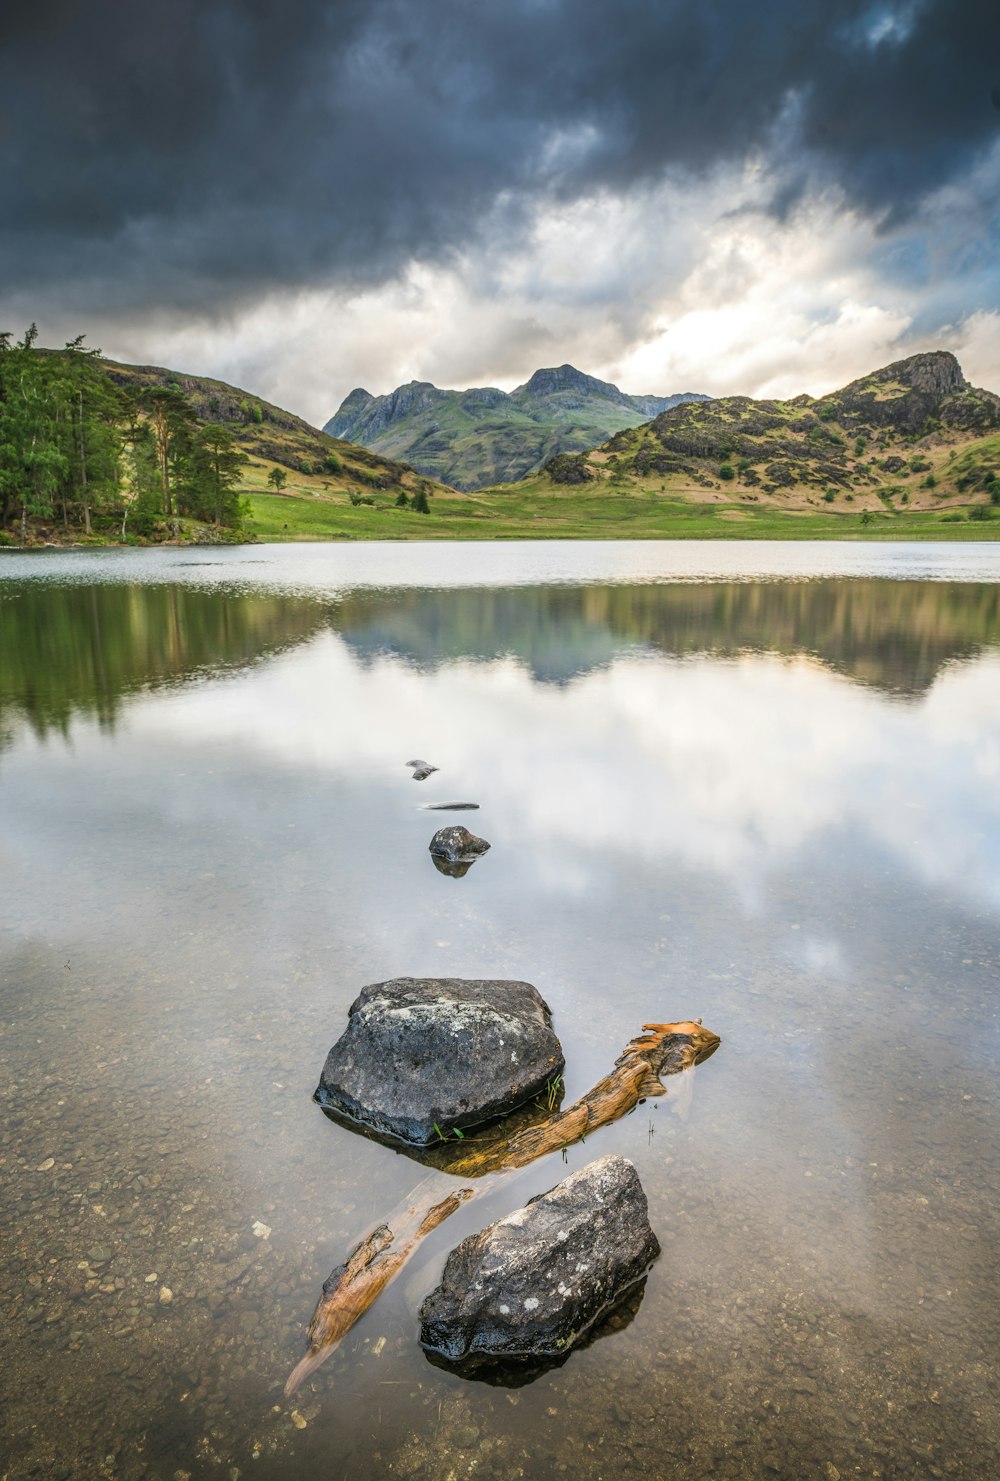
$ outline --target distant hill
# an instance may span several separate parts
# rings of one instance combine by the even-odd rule
[[[1000,396],[969,385],[955,356],[947,352],[931,352],[895,362],[823,397],[800,396],[784,401],[731,397],[673,406],[645,425],[620,431],[590,454],[560,454],[545,465],[545,479],[552,485],[584,484],[597,480],[699,502],[738,504],[770,503],[804,511],[813,505],[879,510],[947,508],[946,500],[975,505],[1000,504]]]
[[[425,481],[395,461],[321,431],[295,415],[247,391],[207,377],[201,377],[154,366],[132,366],[108,360],[101,362],[114,383],[133,391],[156,385],[175,388],[185,395],[200,420],[231,426],[241,449],[256,462],[280,465],[296,474],[323,476],[335,485],[352,483],[383,489],[400,486],[411,490]]]
[[[413,381],[377,398],[361,388],[353,390],[323,429],[329,434],[360,444],[389,458],[405,461],[420,472],[464,491],[494,483],[514,481],[536,470],[558,453],[585,451],[621,429],[633,427],[682,402],[703,400],[696,392],[663,397],[630,395],[569,365],[535,371],[529,380],[509,394],[492,387],[444,391],[427,382]]]

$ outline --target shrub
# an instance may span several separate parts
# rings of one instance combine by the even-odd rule
[[[258,403],[254,403],[251,408],[251,419],[254,424],[262,424],[264,418],[262,408]]]
[[[921,487],[932,490],[937,487],[937,480],[933,474],[929,474],[923,481]]]
[[[732,481],[735,477],[735,471],[732,465],[728,463],[724,463],[719,467],[718,472],[719,478],[725,481]]]
[[[592,475],[586,463],[586,458],[584,454],[559,453],[545,465],[543,471],[548,474],[555,483],[564,484],[581,484],[591,479]],[[611,460],[617,475],[618,469],[616,460]]]
[[[342,467],[341,461],[338,455],[334,453],[329,453],[325,459],[325,467],[326,471],[335,474],[340,472]]]
[[[835,498],[835,491],[829,488],[824,491],[823,498],[825,502],[830,503],[834,502]]]
[[[991,506],[982,504],[971,507],[968,512],[968,519],[971,521],[985,521],[993,518],[993,510]]]

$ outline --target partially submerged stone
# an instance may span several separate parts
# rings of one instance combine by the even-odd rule
[[[434,835],[429,845],[429,852],[437,859],[441,859],[451,864],[470,864],[491,848],[489,842],[474,834],[462,825],[452,825],[438,830]]]
[[[633,1163],[612,1154],[591,1163],[513,1213],[462,1241],[448,1257],[440,1284],[421,1306],[421,1344],[456,1364],[563,1355],[632,1286],[644,1278],[660,1247],[649,1224],[647,1200]]]
[[[551,1010],[531,984],[521,981],[401,978],[365,987],[350,1009],[347,1029],[329,1052],[315,1097],[323,1106],[386,1137],[415,1146],[428,1146],[507,1113],[544,1092],[565,1067],[560,1043],[551,1026]]]
[[[407,767],[412,768],[412,779],[420,781],[426,779],[430,775],[438,771],[437,767],[421,759],[417,759],[406,762]]]

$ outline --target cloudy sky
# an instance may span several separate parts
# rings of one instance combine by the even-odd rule
[[[971,380],[1000,391],[1000,7],[995,0],[682,0],[169,0],[17,0],[0,17],[0,329],[38,321],[43,344],[84,332],[109,355],[221,376],[322,423],[354,385],[379,393],[413,377],[455,386],[520,383],[538,366],[569,362],[637,392],[818,393],[919,348],[954,348]]]

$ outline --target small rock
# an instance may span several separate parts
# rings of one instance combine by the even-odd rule
[[[809,1394],[814,1396],[818,1391],[818,1387],[816,1381],[809,1377],[804,1375],[795,1375],[790,1382],[790,1386],[794,1392]]]
[[[39,1172],[43,1172],[51,1170],[55,1164],[55,1160],[53,1157],[49,1157],[42,1162],[35,1170]]]
[[[299,1410],[293,1410],[290,1416],[292,1422],[297,1429],[302,1430],[306,1428],[308,1422]]]
[[[461,825],[454,825],[437,830],[429,845],[429,850],[439,871],[459,877],[465,874],[474,862],[490,848],[490,844]]]
[[[162,1305],[167,1305],[173,1302],[173,1292],[168,1286],[161,1286],[159,1293],[159,1303]]]
[[[420,1312],[422,1345],[451,1361],[560,1356],[628,1289],[643,1278],[660,1249],[649,1223],[646,1197],[632,1162],[611,1154],[573,1173],[554,1188],[494,1224],[462,1241],[449,1255],[439,1286],[425,1299]]]
[[[87,1251],[87,1257],[91,1265],[98,1266],[108,1263],[112,1258],[111,1253],[103,1247],[96,1246]]]
[[[157,1272],[152,1272],[144,1278],[146,1284],[155,1284],[159,1278]]]
[[[420,781],[424,780],[430,775],[438,771],[437,767],[422,760],[411,761],[406,763],[407,766],[413,769],[412,774],[413,779]]]
[[[269,1238],[272,1231],[270,1227],[258,1220],[255,1220],[251,1227],[253,1234],[256,1238],[265,1240]]]

